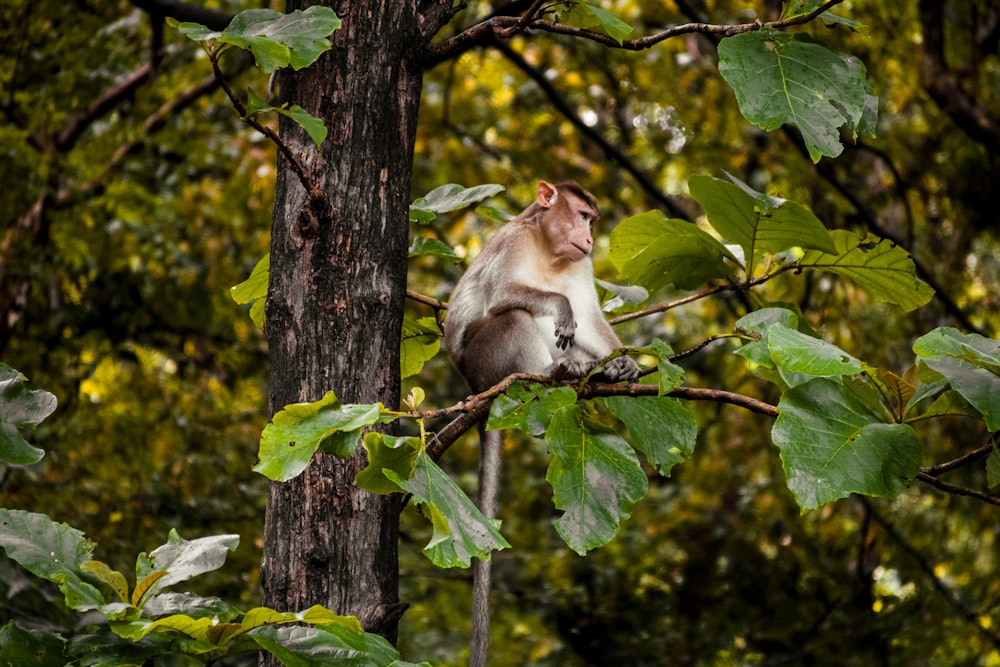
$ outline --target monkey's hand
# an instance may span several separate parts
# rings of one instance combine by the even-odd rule
[[[606,364],[603,372],[612,382],[616,382],[624,380],[630,383],[636,381],[641,374],[641,370],[633,359],[627,356],[620,356],[613,359]]]
[[[574,345],[575,339],[575,331],[577,324],[573,318],[571,311],[566,315],[560,316],[556,321],[555,335],[556,337],[556,346],[558,349],[565,350]]]

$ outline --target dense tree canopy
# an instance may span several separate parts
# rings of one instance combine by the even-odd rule
[[[7,185],[0,207],[0,359],[58,397],[58,410],[29,436],[47,455],[35,465],[6,465],[0,473],[2,507],[46,513],[85,532],[111,567],[129,573],[136,554],[155,548],[174,527],[187,539],[230,532],[243,538],[224,568],[194,586],[246,608],[257,604],[267,479],[251,470],[268,416],[266,337],[229,294],[267,252],[277,168],[275,145],[242,124],[199,47],[161,21],[177,9],[169,1],[17,1],[0,8],[1,172]],[[485,236],[531,201],[537,180],[576,179],[600,200],[597,277],[623,284],[611,260],[608,236],[618,223],[652,209],[705,225],[695,177],[732,175],[756,190],[803,204],[829,229],[872,233],[906,249],[935,297],[912,311],[878,301],[856,284],[832,274],[787,272],[749,294],[732,290],[616,326],[623,342],[642,347],[658,336],[678,351],[695,349],[765,303],[790,308],[825,340],[874,366],[903,375],[914,360],[913,341],[940,325],[1000,338],[1000,249],[993,219],[1000,208],[1000,9],[985,0],[852,1],[835,8],[845,21],[788,28],[861,60],[879,107],[876,137],[846,137],[842,156],[813,161],[799,131],[789,125],[768,133],[747,122],[719,66],[718,35],[695,30],[637,50],[542,30],[449,51],[427,65],[416,137],[411,201],[446,183],[504,185],[480,215],[465,207],[412,227],[412,236],[445,241],[462,259],[425,253],[409,261],[407,318],[435,318]],[[853,496],[802,513],[770,437],[773,418],[714,401],[690,401],[698,426],[696,450],[666,478],[646,468],[649,490],[613,541],[581,558],[556,534],[545,441],[516,434],[507,441],[501,517],[512,548],[495,554],[494,665],[679,664],[1000,665],[997,504],[986,462],[991,436],[981,419],[955,416],[915,424],[923,449],[919,476],[895,499]],[[467,655],[469,571],[434,567],[421,552],[432,531],[412,502],[402,513],[399,598],[410,605],[400,623],[399,648],[408,659],[460,665]],[[624,1],[593,3],[617,14],[639,38],[684,23],[732,24],[777,19],[784,3],[719,1],[648,3]],[[733,352],[740,343],[720,339],[677,361],[686,371],[685,386],[723,389],[777,404],[780,392]],[[6,561],[0,563],[1,617],[36,626],[72,624],[55,594]],[[468,389],[441,352],[403,385],[427,391],[426,407],[447,407],[467,397]],[[491,15],[519,15],[534,3],[469,2],[438,36],[443,41]],[[476,441],[468,436],[449,448],[439,463],[470,494],[475,485]],[[223,61],[229,81],[266,97],[266,77],[236,56]],[[250,3],[231,0],[178,16],[216,28]],[[668,285],[649,303],[669,303],[693,291]]]

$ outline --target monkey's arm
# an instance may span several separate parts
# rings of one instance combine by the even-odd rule
[[[534,316],[551,316],[555,323],[556,346],[560,349],[566,349],[574,345],[577,325],[569,299],[563,294],[543,290],[520,283],[508,283],[493,291],[494,298],[489,305],[488,314],[492,316],[498,316],[513,310],[522,310]]]

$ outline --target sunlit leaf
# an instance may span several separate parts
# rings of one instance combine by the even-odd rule
[[[375,423],[380,417],[381,404],[358,404],[342,406],[331,391],[318,401],[310,403],[290,404],[274,415],[271,422],[265,427],[260,439],[259,462],[252,469],[276,481],[286,481],[302,473],[312,460],[313,456],[322,445],[324,450],[341,457],[348,457],[352,455],[361,436],[362,429]]]
[[[383,469],[383,475],[413,496],[433,525],[433,536],[423,551],[433,563],[440,567],[469,567],[472,557],[487,559],[491,551],[510,547],[509,543],[499,532],[500,520],[485,518],[475,505],[461,489],[426,453],[420,452],[416,458],[412,478],[406,479],[389,469]]]
[[[692,223],[680,220],[666,218],[661,211],[651,211],[622,221],[612,231],[609,257],[621,276],[625,277],[631,284],[643,286],[652,292],[671,283],[682,289],[693,289],[712,279],[731,277],[731,271],[723,260],[731,255],[722,244]]]
[[[251,304],[250,316],[255,325],[259,327],[264,327],[264,306],[268,288],[270,261],[270,253],[266,253],[257,263],[247,279],[231,288],[230,293],[233,300],[239,304]]]
[[[632,33],[633,28],[612,12],[601,7],[578,0],[571,0],[568,10],[559,13],[559,22],[575,27],[590,29],[599,28],[620,44]]]
[[[724,238],[740,245],[745,253],[747,271],[751,273],[765,253],[775,254],[793,247],[810,248],[830,253],[837,252],[828,230],[809,209],[799,204],[757,192],[740,182],[729,182],[719,179],[695,175],[688,180],[691,194],[704,208],[711,224]]]
[[[834,254],[811,250],[806,251],[797,264],[804,268],[819,269],[835,273],[848,278],[864,289],[877,300],[894,304],[907,311],[911,310],[927,303],[935,292],[917,277],[912,259],[906,251],[889,241],[869,235],[862,236],[854,232],[838,230],[831,232],[837,250]]]
[[[994,489],[1000,486],[1000,451],[995,446],[986,461],[987,481],[989,488]]]
[[[434,317],[427,317],[416,320],[404,319],[402,329],[400,367],[402,379],[419,374],[423,368],[424,364],[438,353],[443,335],[440,326]]]
[[[422,450],[419,438],[406,436],[400,437],[389,436],[378,432],[365,433],[363,444],[368,456],[368,465],[357,474],[356,482],[359,487],[377,494],[402,493],[403,489],[395,482],[386,477],[383,470],[391,470],[398,479],[409,479],[413,477],[417,456]]]

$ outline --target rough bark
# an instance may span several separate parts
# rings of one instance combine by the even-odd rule
[[[269,410],[272,415],[289,403],[316,400],[332,389],[343,403],[381,403],[398,406],[400,330],[405,295],[409,188],[422,74],[415,55],[420,45],[416,1],[357,0],[349,2],[327,2],[343,20],[343,26],[332,35],[333,49],[311,68],[283,77],[281,95],[324,119],[330,134],[319,151],[300,128],[283,120],[280,135],[305,162],[310,178],[323,188],[329,208],[307,212],[305,189],[281,160],[272,226],[270,287],[267,305],[267,334],[270,351]],[[320,603],[342,614],[357,615],[365,629],[394,641],[399,616],[397,547],[399,498],[372,495],[355,487],[355,473],[366,464],[361,447],[350,461],[318,453],[312,466],[297,479],[269,486],[261,577],[263,604],[282,610],[299,610]],[[288,0],[288,12],[316,2]]]

